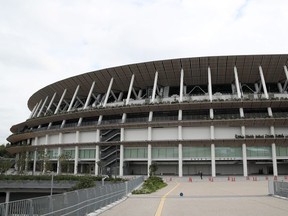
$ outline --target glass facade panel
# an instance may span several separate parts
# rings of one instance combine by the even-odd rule
[[[221,146],[217,147],[216,145],[215,150],[215,156],[218,157],[242,157],[242,148],[237,146],[231,147],[229,146],[225,147]]]
[[[62,153],[64,155],[68,157],[66,158],[73,158],[71,159],[75,158],[75,150],[70,150],[64,149]]]
[[[152,147],[152,158],[155,159],[163,159],[178,158],[178,147]]]
[[[127,159],[138,158],[142,159],[140,158],[145,158],[146,160],[147,156],[147,148],[145,147],[125,147],[124,150],[124,158]]]
[[[79,152],[79,158],[84,159],[91,159],[95,158],[95,149],[80,149]]]
[[[288,146],[276,146],[276,152],[277,156],[288,156]]]
[[[271,146],[247,146],[247,155],[248,159],[250,157],[262,157],[271,158],[272,156],[272,151]]]
[[[207,146],[195,146],[191,147],[183,147],[183,158],[211,158],[211,148]]]

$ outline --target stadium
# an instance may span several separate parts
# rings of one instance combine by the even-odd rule
[[[24,155],[25,171],[40,172],[52,171],[59,174],[64,171],[61,164],[65,158],[67,166],[66,172],[76,174],[109,174],[121,176],[130,175],[148,175],[150,164],[156,164],[158,168],[156,174],[161,175],[189,176],[201,173],[208,176],[235,175],[245,176],[254,175],[288,175],[288,145],[287,140],[288,110],[288,55],[251,55],[200,57],[160,60],[114,67],[86,73],[65,79],[46,86],[33,94],[28,101],[28,107],[31,113],[28,119],[11,127],[12,134],[6,139],[12,144],[8,151],[16,154],[16,161]],[[40,163],[50,164],[49,170]]]

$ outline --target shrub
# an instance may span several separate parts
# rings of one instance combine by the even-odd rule
[[[144,182],[142,188],[138,190],[135,190],[131,193],[134,194],[149,194],[154,192],[168,185],[162,180],[162,178],[154,176],[151,176]]]

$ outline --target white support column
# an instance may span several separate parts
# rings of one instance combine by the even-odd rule
[[[242,118],[246,117],[244,115],[244,110],[241,106],[239,109],[241,119]]]
[[[41,99],[36,108],[32,116],[33,117],[31,118],[36,117],[38,111],[40,106],[42,103],[42,99]]]
[[[79,131],[76,131],[76,137],[75,141],[77,144],[77,146],[75,146],[75,151],[74,166],[74,174],[76,175],[78,173],[78,169],[79,153],[79,145],[78,147],[79,141]]]
[[[272,149],[272,156],[273,170],[273,174],[274,176],[278,176],[277,160],[276,147],[275,142],[274,144],[273,142],[271,147]]]
[[[47,152],[48,151],[46,147],[44,150],[43,164],[43,168],[42,172],[43,174],[47,172],[46,166],[47,160],[46,162]]]
[[[240,88],[238,75],[237,68],[238,67],[234,66],[234,71],[235,81],[237,93],[238,98],[241,98],[241,93]]]
[[[29,154],[29,153],[27,150],[25,157],[25,172],[29,171],[28,170]]]
[[[263,88],[263,89],[266,99],[269,99],[269,96],[267,90],[264,76],[263,71],[261,66],[259,66],[259,69],[261,81]]]
[[[130,104],[129,103],[130,97],[131,97],[131,93],[133,88],[134,78],[134,73],[131,78],[131,79],[128,92],[125,104],[126,105]]]
[[[38,105],[38,103],[36,103],[36,104],[32,110],[29,116],[29,119],[32,118],[35,111]]]
[[[33,172],[32,172],[34,176],[36,174],[36,170],[37,156],[37,148],[34,152],[33,159]]]
[[[122,143],[120,146],[120,157],[119,172],[119,176],[122,177],[124,173],[123,174],[124,160],[124,147]]]
[[[75,151],[74,166],[74,175],[78,174],[78,165],[79,151],[79,147],[77,146],[75,146]]]
[[[56,96],[56,92],[55,92],[52,97],[45,112],[44,115],[44,116],[47,115],[47,114],[51,107]]]
[[[76,89],[72,98],[72,100],[71,100],[68,108],[67,111],[68,113],[70,111],[72,107],[78,92],[80,87],[80,85],[77,85]]]
[[[157,86],[158,78],[158,71],[156,71],[155,74],[154,82],[152,94],[151,103],[154,103],[155,99]]]
[[[120,156],[119,171],[119,175],[122,176],[123,176],[124,159],[124,147],[122,143],[120,146]],[[121,128],[120,131],[120,142],[121,142],[125,141],[124,128]],[[126,113],[123,113],[122,120],[123,124],[125,122],[126,118]]]
[[[149,168],[152,163],[152,149],[151,144],[148,144],[147,155],[148,159],[147,157],[147,174],[149,177]]]
[[[114,81],[113,77],[112,77],[109,84],[106,94],[105,99],[103,105],[103,107],[106,107],[107,102],[110,94],[113,83],[113,79]]]
[[[211,103],[213,99],[212,90],[212,83],[211,74],[211,70],[209,66],[208,69],[208,87],[209,99]]]
[[[209,111],[209,115],[210,119],[214,119],[214,113],[213,108],[210,108]]]
[[[180,176],[178,177],[183,177],[183,150],[182,145],[180,142],[178,145],[178,155],[179,153],[178,157],[179,171],[178,175]]]
[[[95,83],[95,81],[93,81],[92,86],[91,84],[90,90],[88,94],[87,98],[84,105],[83,109],[86,109],[90,101],[92,93],[94,89]]]
[[[179,177],[182,177],[183,175],[183,154],[182,145],[180,142],[178,145],[178,168],[179,172],[178,173]],[[178,140],[182,141],[182,127],[180,124],[178,127]],[[181,121],[182,119],[182,110],[179,110],[178,113],[178,120]]]
[[[243,168],[243,176],[246,177],[248,176],[248,172],[247,159],[247,154],[246,145],[244,142],[242,145],[242,152]]]
[[[273,117],[273,113],[271,107],[269,107],[267,108],[268,114],[269,117]]]
[[[99,174],[99,168],[98,161],[100,161],[99,158],[100,151],[99,150],[99,145],[96,145],[95,148],[95,176],[98,176]]]
[[[288,70],[286,65],[284,65],[284,70],[286,78],[285,84],[284,84],[283,88],[283,92],[286,91],[287,86],[288,82]]]
[[[211,171],[212,177],[216,177],[216,167],[215,152],[215,145],[213,142],[211,145]],[[210,127],[210,132],[211,142],[212,140],[212,143],[215,138],[214,126],[212,124]]]
[[[56,170],[57,175],[61,174],[61,157],[62,151],[61,147],[58,147],[58,151],[57,166],[57,172]]]
[[[277,84],[277,85],[279,93],[283,93],[284,91],[282,87],[282,85],[279,81]]]
[[[150,143],[148,143],[147,156],[148,157],[147,160],[147,173],[149,177],[149,170],[150,166],[152,163],[152,147]],[[148,127],[148,139],[147,137],[148,142],[152,140],[152,128],[150,127]]]
[[[180,89],[179,98],[179,102],[182,102],[183,100],[183,93],[184,79],[184,71],[182,67],[181,69],[181,70],[180,74],[181,72],[180,77]]]
[[[212,142],[211,147],[211,165],[212,177],[216,177],[216,167],[215,152],[215,146]]]
[[[56,108],[54,112],[54,114],[57,114],[61,104],[64,98],[67,91],[67,89],[64,89],[64,90],[60,99]]]
[[[48,99],[48,97],[47,95],[37,115],[38,118],[41,114],[46,103]]]

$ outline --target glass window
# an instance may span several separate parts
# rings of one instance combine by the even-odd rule
[[[183,147],[183,158],[210,158],[211,156],[211,148],[207,146],[193,146],[191,147]]]
[[[276,146],[276,152],[277,156],[288,156],[288,147],[286,146]]]
[[[242,148],[237,146],[233,147],[221,147],[223,146],[217,147],[216,145],[215,152],[215,156],[218,157],[242,157]]]
[[[268,158],[272,157],[272,153],[271,148],[270,146],[247,146],[247,157],[268,157]]]

